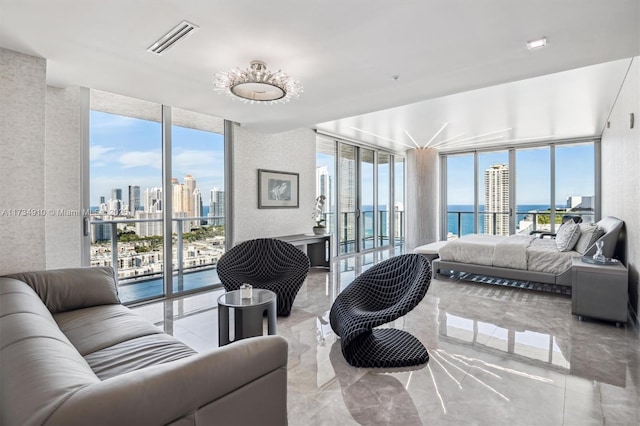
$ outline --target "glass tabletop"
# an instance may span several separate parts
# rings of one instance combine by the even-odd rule
[[[236,290],[225,293],[218,298],[218,304],[230,307],[236,307],[257,306],[270,303],[276,298],[275,293],[269,290],[252,288],[252,298],[241,298],[241,290]]]
[[[616,259],[610,258],[606,258],[602,261],[595,260],[593,257],[589,256],[582,256],[581,260],[583,261],[581,262],[599,265],[615,265],[620,263],[620,261]]]

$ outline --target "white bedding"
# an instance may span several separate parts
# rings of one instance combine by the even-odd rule
[[[527,253],[528,258],[527,269],[532,271],[545,272],[556,274],[562,273],[570,268],[572,263],[571,259],[574,257],[579,257],[582,255],[575,251],[559,252],[554,239],[535,239],[528,248]]]
[[[493,260],[494,248],[496,244],[506,237],[501,236],[478,234],[468,234],[456,239],[448,241],[438,252],[441,260],[475,264],[481,265],[493,266]]]
[[[554,239],[541,239],[531,235],[520,235],[500,236],[481,234],[469,234],[460,238],[448,241],[439,251],[440,260],[463,263],[551,273],[557,274],[568,270],[571,265],[571,258],[581,255],[575,251],[559,252]]]

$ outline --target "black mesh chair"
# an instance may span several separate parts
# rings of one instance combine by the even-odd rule
[[[391,328],[373,328],[394,320],[406,314],[419,304],[426,294],[431,282],[431,268],[428,260],[418,254],[405,254],[388,259],[375,265],[360,275],[338,295],[331,308],[329,318],[332,329],[340,338],[342,353],[349,364],[356,367],[390,368],[414,366],[426,363],[429,359],[428,352],[419,340],[407,332]]]
[[[291,244],[280,240],[264,238],[245,241],[233,247],[222,256],[217,264],[217,273],[226,291],[238,290],[243,283],[247,283],[257,288],[270,290],[277,294],[277,310],[279,316],[289,316],[293,302],[307,275],[310,267],[310,261],[307,255]]]

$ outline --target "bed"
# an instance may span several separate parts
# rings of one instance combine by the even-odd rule
[[[604,241],[603,253],[606,258],[613,257],[623,224],[622,220],[609,216],[593,224],[576,224],[579,228],[579,236],[575,241],[572,249],[565,251],[558,250],[559,242],[551,238],[540,238],[540,235],[519,235],[501,236],[481,234],[470,234],[447,242],[438,248],[439,258],[432,261],[432,269],[436,274],[446,271],[464,272],[502,278],[571,286],[571,261],[572,257],[590,256],[595,253],[595,241]]]

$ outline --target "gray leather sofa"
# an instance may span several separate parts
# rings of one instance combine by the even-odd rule
[[[81,268],[16,274],[0,278],[0,425],[188,425],[287,424],[287,340],[278,336],[265,336],[246,339],[209,352],[197,353],[120,303],[112,268]],[[212,334],[217,329],[211,324]]]

